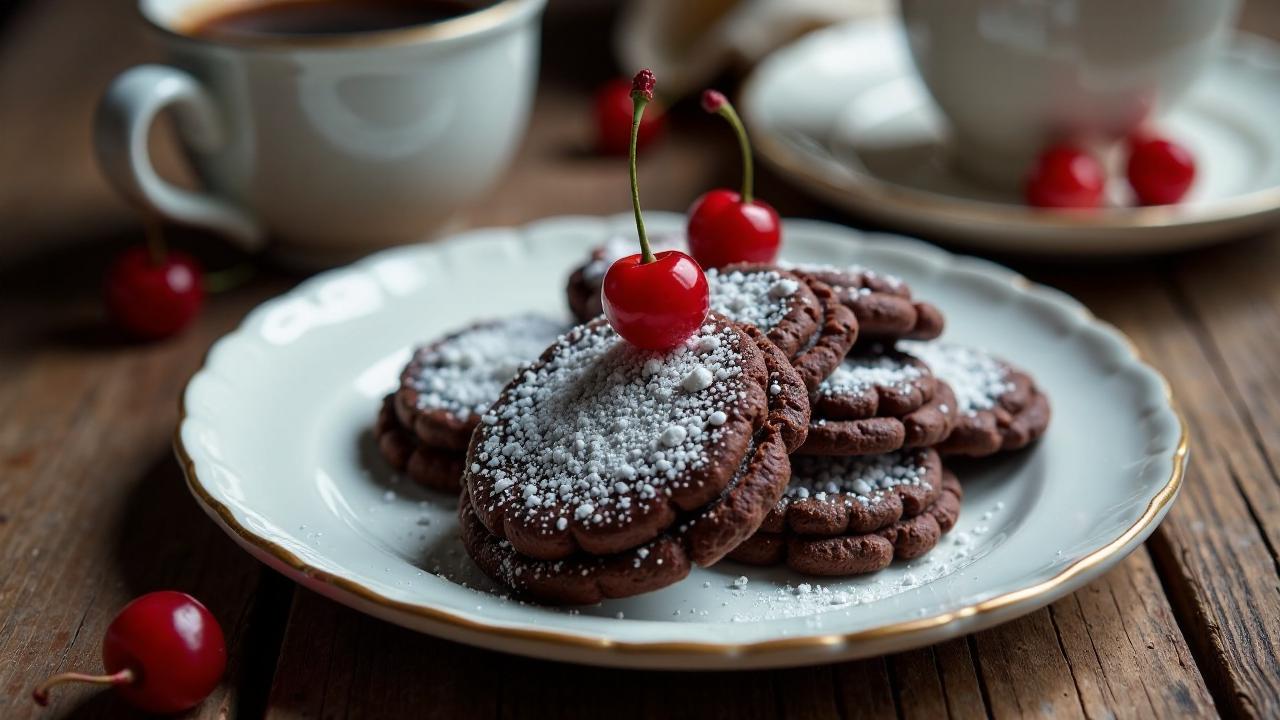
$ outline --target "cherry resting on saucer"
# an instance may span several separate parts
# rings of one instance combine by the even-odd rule
[[[1130,139],[1127,167],[1127,177],[1139,202],[1144,205],[1161,205],[1177,203],[1184,197],[1195,179],[1196,165],[1193,155],[1184,147],[1167,139],[1150,135],[1139,135]]]
[[[150,713],[177,713],[198,705],[217,685],[225,671],[226,653],[224,635],[217,621],[204,605],[188,594],[175,591],[159,591],[140,596],[122,609],[109,626],[103,640],[102,655],[105,674],[94,676],[78,673],[64,673],[51,677],[31,694],[39,705],[47,705],[49,690],[56,685],[69,682],[84,682],[112,686],[128,703]]]
[[[766,202],[753,198],[753,161],[748,137],[739,117],[724,95],[714,90],[705,90],[702,96],[702,108],[708,112],[721,115],[733,128],[738,139],[742,155],[743,181],[741,192],[720,188],[711,190],[697,199],[690,209],[687,226],[687,239],[691,254],[704,267],[720,267],[737,262],[771,263],[775,260],[780,244],[780,220],[776,211]]]
[[[1105,171],[1097,159],[1079,147],[1067,143],[1048,147],[1039,157],[1026,182],[1025,188],[1026,202],[1033,207],[1054,208],[1093,208],[1100,205],[1105,185]]]
[[[617,259],[607,270],[602,285],[602,304],[609,323],[620,336],[635,346],[650,350],[666,350],[680,344],[698,330],[709,312],[709,287],[702,269],[694,259],[678,251],[651,252],[645,229],[639,201],[637,173],[637,138],[646,104],[652,99],[655,79],[651,70],[643,69],[635,76],[632,87],[633,115],[629,154],[629,164],[632,201],[641,253]]]
[[[598,152],[611,155],[623,155],[629,151],[633,105],[631,97],[631,82],[624,78],[617,78],[606,83],[597,90],[594,101],[594,115],[596,134],[596,147]],[[637,147],[644,147],[661,137],[665,124],[665,114],[657,102],[642,120],[637,139]]]

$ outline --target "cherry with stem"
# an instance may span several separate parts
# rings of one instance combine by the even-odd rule
[[[642,349],[661,351],[674,347],[687,339],[700,328],[709,311],[709,287],[702,269],[694,259],[679,251],[652,252],[644,223],[639,196],[637,165],[638,138],[645,108],[652,99],[656,80],[652,72],[644,68],[633,79],[631,94],[633,105],[629,153],[629,171],[632,203],[640,249],[640,253],[621,258],[613,263],[605,274],[602,285],[602,303],[607,320],[623,339]]]
[[[204,304],[206,292],[206,278],[200,265],[192,256],[167,248],[163,239],[159,219],[149,215],[144,218],[146,241],[144,245],[131,247],[117,257],[109,268],[104,281],[104,297],[107,310],[114,322],[129,335],[142,340],[156,340],[171,336],[186,328],[194,319]]]
[[[745,127],[732,105],[722,93],[709,89],[702,94],[701,105],[706,112],[719,115],[731,126],[738,140],[742,161],[742,187],[738,192],[723,188],[714,189],[700,196],[690,208],[687,225],[687,237],[691,254],[704,267],[721,267],[738,262],[770,263],[775,260],[781,241],[781,223],[777,211],[767,203],[754,197],[754,174],[752,150]]]
[[[594,102],[594,115],[596,135],[596,150],[602,154],[619,156],[627,154],[630,141],[633,104],[630,96],[631,82],[628,78],[617,78],[606,83],[597,90]],[[637,147],[642,148],[658,140],[663,133],[665,125],[665,113],[660,104],[654,101],[649,108],[639,127],[637,138]]]
[[[200,703],[217,685],[225,671],[226,651],[224,635],[217,621],[204,605],[186,593],[174,591],[159,591],[140,596],[121,610],[109,626],[103,640],[102,651],[104,674],[97,675],[75,672],[60,673],[47,679],[32,692],[33,700],[41,706],[48,705],[51,688],[67,683],[87,683],[113,687],[127,702],[145,711],[155,713],[174,713],[186,710]]]

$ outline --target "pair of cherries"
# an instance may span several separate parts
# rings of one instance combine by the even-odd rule
[[[652,72],[646,68],[634,77],[630,94],[633,106],[629,148],[629,164],[632,200],[641,253],[620,258],[610,266],[602,282],[602,303],[606,317],[618,334],[635,346],[651,350],[667,350],[681,343],[699,329],[709,312],[709,287],[702,267],[719,267],[737,262],[772,263],[780,245],[780,217],[770,205],[753,197],[753,166],[750,146],[742,122],[724,95],[711,89],[704,92],[701,103],[705,111],[723,116],[736,133],[742,153],[743,184],[740,192],[720,188],[707,192],[695,201],[688,215],[687,240],[691,256],[679,251],[651,252],[639,203],[636,154],[646,105],[653,100],[656,81]]]
[[[1051,146],[1041,155],[1028,178],[1025,189],[1028,205],[1050,208],[1093,208],[1101,205],[1106,182],[1106,174],[1101,162],[1081,147],[1069,143]],[[1164,205],[1177,203],[1184,197],[1193,182],[1196,170],[1194,158],[1186,148],[1165,138],[1142,132],[1128,140],[1127,179],[1139,203],[1143,205]]]

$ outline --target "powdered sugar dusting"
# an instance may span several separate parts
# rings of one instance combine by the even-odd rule
[[[792,457],[792,477],[782,500],[783,504],[796,500],[814,498],[821,501],[840,502],[850,505],[855,502],[870,506],[887,492],[901,485],[926,485],[928,451],[922,450],[893,452],[879,455],[846,457],[797,455]]]
[[[796,280],[772,270],[755,270],[747,271],[735,270],[723,271],[711,269],[706,271],[710,294],[711,309],[737,321],[750,324],[767,333],[779,324],[791,310],[795,303],[807,300],[806,296],[798,294],[800,285]]]
[[[888,355],[858,355],[846,357],[839,367],[819,386],[818,393],[825,396],[846,395],[858,395],[874,387],[908,390],[912,382],[926,374],[921,368],[909,362],[901,355],[890,354]]]
[[[418,392],[417,405],[419,410],[443,409],[461,418],[482,414],[498,397],[502,389],[522,367],[536,359],[567,327],[564,323],[535,315],[522,315],[475,326],[437,344],[417,350],[404,378],[407,385]]]
[[[508,516],[525,515],[521,523],[547,534],[562,533],[567,526],[616,526],[628,523],[638,506],[688,482],[689,472],[707,464],[706,448],[719,442],[726,427],[715,414],[732,411],[747,394],[742,372],[741,337],[731,326],[711,320],[679,348],[665,353],[644,352],[622,341],[607,323],[598,321],[574,329],[559,340],[549,361],[531,367],[482,420],[479,441],[470,469],[481,486],[490,488],[490,503],[504,506]],[[701,369],[711,375],[711,384],[684,382]]]
[[[1013,390],[1006,366],[986,352],[976,348],[948,343],[904,341],[899,343],[900,348],[922,359],[929,365],[935,376],[947,383],[954,392],[959,410],[969,416],[994,407],[1002,395]]]

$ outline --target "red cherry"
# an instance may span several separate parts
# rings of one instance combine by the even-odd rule
[[[631,90],[633,107],[629,154],[629,170],[632,202],[641,252],[615,261],[606,272],[602,286],[602,303],[607,320],[619,335],[637,347],[652,350],[665,350],[676,346],[697,331],[709,313],[709,286],[701,267],[690,256],[677,251],[651,252],[646,233],[639,199],[637,173],[637,139],[646,106],[652,99],[656,82],[652,72],[645,68],[634,77]]]
[[[664,251],[656,254],[653,261],[644,263],[640,254],[627,256],[612,264],[603,279],[602,302],[607,319],[618,334],[635,346],[651,350],[666,350],[678,345],[700,328],[709,311],[709,287],[705,275],[695,260],[680,251]]]
[[[127,702],[147,712],[168,714],[184,711],[200,703],[217,685],[226,668],[226,651],[223,633],[216,620],[203,604],[187,594],[175,591],[158,591],[141,596],[122,609],[109,626],[103,641],[103,663],[106,674],[99,677],[69,672],[51,677],[33,692],[33,698],[39,705],[47,705],[49,689],[64,682],[85,682],[112,685]]]
[[[631,96],[631,82],[623,77],[605,83],[596,92],[594,108],[597,150],[604,154],[623,155],[628,152],[631,130],[633,108]],[[655,102],[649,113],[643,119],[639,127],[638,146],[643,147],[656,140],[662,134],[665,124],[665,114],[660,104]]]
[[[779,215],[769,204],[753,198],[753,164],[749,139],[738,115],[724,95],[714,90],[705,90],[702,96],[702,106],[705,111],[720,115],[729,123],[737,136],[742,154],[743,182],[741,193],[723,189],[714,189],[699,197],[690,208],[687,224],[687,239],[691,254],[704,267],[720,267],[738,262],[771,263],[776,257],[781,241]]]
[[[117,258],[107,273],[105,285],[105,301],[110,315],[125,331],[141,339],[159,339],[173,335],[187,326],[202,307],[205,293],[202,272],[197,262],[186,254],[174,251],[162,251],[162,259],[156,261],[156,253],[142,245],[127,250]]]
[[[1196,165],[1193,155],[1183,146],[1163,138],[1148,136],[1131,139],[1127,167],[1128,179],[1141,205],[1161,205],[1177,203],[1184,197],[1192,184],[1196,173]]]
[[[1101,203],[1105,182],[1105,173],[1100,161],[1076,146],[1063,144],[1050,147],[1038,159],[1026,183],[1025,191],[1027,203],[1031,206],[1049,208],[1095,208]]]
[[[687,227],[688,244],[691,253],[703,267],[720,267],[739,262],[772,263],[776,257],[781,241],[781,225],[779,215],[773,207],[761,200],[743,202],[740,193],[723,188],[711,190],[699,197],[690,208]]]

